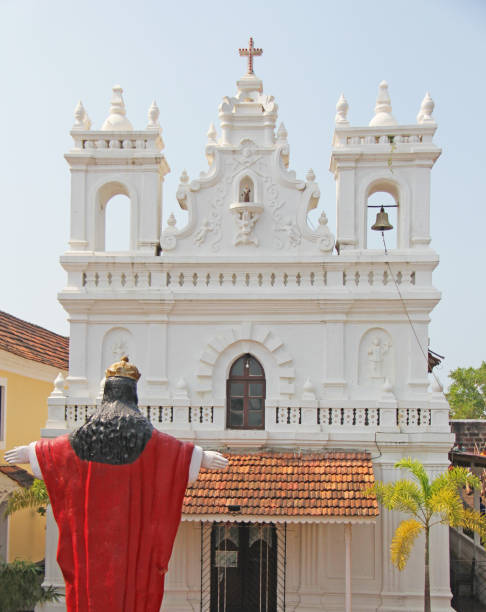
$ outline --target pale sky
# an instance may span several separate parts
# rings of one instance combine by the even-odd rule
[[[436,104],[434,115],[439,127],[434,141],[444,150],[432,173],[432,244],[442,259],[433,279],[444,298],[432,314],[430,348],[447,356],[438,373],[444,381],[449,371],[458,366],[478,365],[486,356],[486,334],[484,325],[486,218],[485,188],[486,8],[485,0],[407,0],[301,1],[247,0],[240,2],[84,0],[0,0],[0,46],[1,80],[0,111],[4,137],[0,150],[1,194],[1,310],[67,335],[66,316],[55,295],[64,287],[65,274],[57,260],[67,248],[69,225],[70,176],[63,155],[72,145],[69,134],[77,101],[81,98],[97,130],[107,116],[112,85],[122,84],[128,116],[135,128],[145,128],[149,104],[155,98],[160,109],[166,157],[171,169],[164,186],[164,220],[179,207],[174,195],[183,168],[193,178],[208,167],[203,153],[209,122],[217,122],[217,109],[223,95],[235,95],[235,81],[246,72],[244,60],[238,57],[237,49],[246,45],[251,34],[265,53],[255,60],[255,73],[263,80],[265,93],[274,95],[279,106],[279,118],[287,127],[291,149],[291,166],[301,178],[309,168],[314,168],[322,193],[317,216],[324,210],[335,233],[335,183],[328,170],[336,102],[343,91],[349,103],[349,119],[353,125],[367,125],[372,115],[379,81],[388,80],[394,113],[399,123],[414,123],[424,93],[429,90]]]

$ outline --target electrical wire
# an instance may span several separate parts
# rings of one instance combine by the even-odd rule
[[[414,335],[421,352],[425,360],[427,367],[428,372],[428,354],[424,350],[410,316],[404,299],[401,292],[388,260],[385,260],[389,273],[393,281],[402,304],[404,311]],[[388,255],[388,252],[384,235],[384,231],[381,232],[383,242],[385,255]],[[431,373],[439,386],[442,387],[440,381],[432,369]]]

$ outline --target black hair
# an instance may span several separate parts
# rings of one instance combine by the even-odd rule
[[[153,426],[142,414],[138,408],[137,385],[135,380],[125,377],[115,377],[106,378],[102,403],[99,410],[70,435],[70,443],[77,456],[83,460],[118,465],[131,463],[137,459],[143,451],[153,432]]]

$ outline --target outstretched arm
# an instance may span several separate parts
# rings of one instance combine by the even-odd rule
[[[36,442],[32,442],[27,446],[19,446],[5,452],[4,458],[8,463],[15,464],[30,464],[34,476],[39,479],[43,480],[43,478],[37,458],[35,448]]]
[[[221,453],[214,451],[204,451],[200,446],[195,446],[194,448],[190,466],[189,473],[188,485],[192,484],[197,480],[201,466],[208,469],[226,469],[229,462]]]

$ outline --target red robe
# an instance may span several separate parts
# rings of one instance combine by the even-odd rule
[[[124,465],[115,465],[80,460],[72,448],[67,434],[51,440],[40,440],[36,445],[36,453],[49,495],[54,515],[59,528],[59,541],[57,559],[63,573],[66,585],[66,603],[68,612],[159,612],[164,590],[164,579],[181,516],[182,505],[194,446],[154,430],[143,452],[134,462]]]

